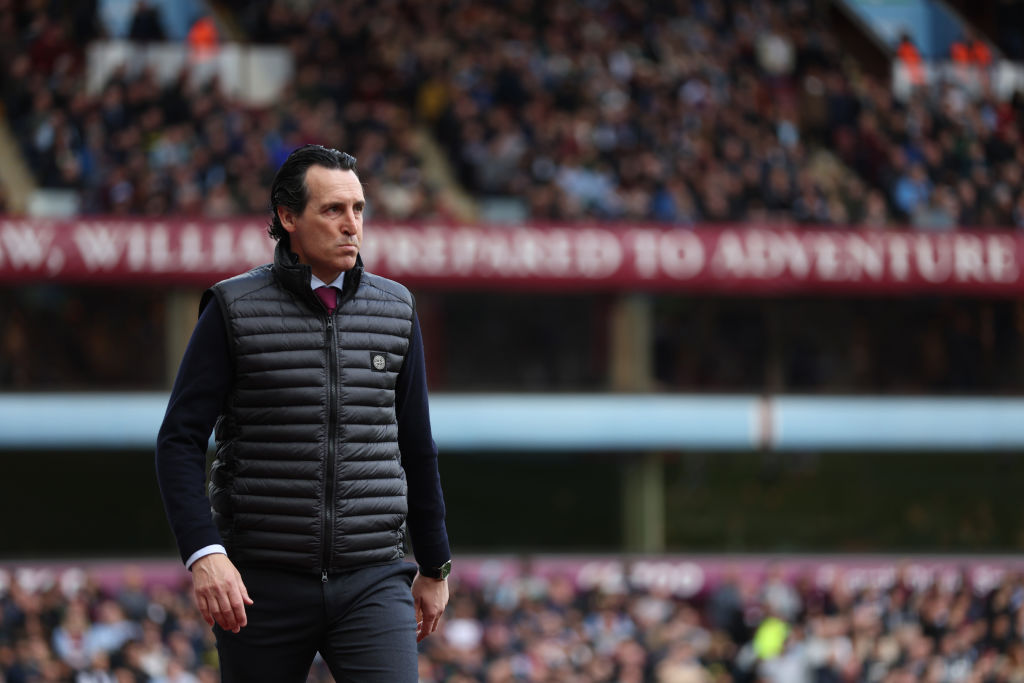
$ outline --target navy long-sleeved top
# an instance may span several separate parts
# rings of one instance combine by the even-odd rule
[[[228,335],[223,315],[217,306],[207,306],[202,313],[183,357],[158,437],[156,453],[156,472],[165,509],[184,562],[199,549],[222,542],[213,520],[205,489],[206,454],[210,436],[219,415],[223,412],[233,381]],[[408,487],[408,523],[414,555],[420,566],[438,567],[451,557],[445,522],[445,508],[437,464],[437,449],[431,434],[423,345],[418,319],[414,312],[409,348],[396,384],[396,412],[399,444]]]

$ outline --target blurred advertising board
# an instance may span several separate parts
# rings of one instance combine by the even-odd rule
[[[630,289],[778,295],[821,291],[873,294],[953,293],[1015,296],[1022,292],[1021,266],[1024,261],[1024,234],[994,231],[919,232],[762,228],[755,226],[678,228],[650,225],[526,225],[515,227],[442,226],[425,224],[368,224],[362,252],[367,269],[418,288],[600,291]],[[158,220],[91,219],[57,220],[8,218],[0,221],[0,282],[19,283],[48,281],[205,286],[270,260],[273,244],[259,218],[218,221],[178,219]]]
[[[967,581],[979,595],[989,592],[1006,577],[1019,575],[1024,569],[1024,559],[1018,556],[977,556],[797,555],[714,555],[590,556],[578,555],[475,556],[457,557],[452,580],[489,591],[512,590],[525,594],[544,589],[543,584],[553,580],[568,580],[578,589],[617,594],[632,592],[653,592],[685,599],[700,597],[728,580],[750,591],[769,580],[799,582],[819,590],[829,590],[836,586],[855,592],[865,589],[888,590],[899,583],[918,591],[934,585],[943,590],[954,590]],[[0,598],[16,583],[28,593],[48,590],[55,586],[72,595],[88,582],[112,593],[122,584],[128,572],[140,573],[146,583],[170,586],[188,585],[190,575],[175,560],[110,560],[35,562],[0,561]]]

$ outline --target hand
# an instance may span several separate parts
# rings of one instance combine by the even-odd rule
[[[417,574],[412,586],[412,592],[416,609],[417,629],[417,643],[436,631],[439,621],[449,600],[449,589],[447,579],[434,579]]]
[[[205,621],[212,627],[215,622],[225,630],[237,633],[248,623],[244,606],[253,604],[242,581],[240,574],[227,556],[221,553],[214,553],[197,559],[191,567],[194,593],[197,606]]]

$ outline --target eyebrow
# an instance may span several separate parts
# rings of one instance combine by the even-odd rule
[[[320,210],[347,205],[350,202],[344,201],[328,201],[323,203],[319,206]],[[366,203],[365,198],[352,202],[352,205],[356,207],[365,207]]]

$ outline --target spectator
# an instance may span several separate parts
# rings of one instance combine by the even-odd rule
[[[160,11],[146,0],[139,0],[135,5],[129,32],[129,38],[134,41],[145,42],[143,43],[166,41],[166,31],[163,24],[163,19]]]
[[[712,619],[714,600],[702,594],[688,599],[634,586],[624,593],[580,589],[562,577],[506,579],[501,584],[459,585],[453,613],[442,623],[441,637],[425,643],[420,656],[420,679],[425,683],[516,680],[704,682],[730,680],[740,683],[860,680],[871,681],[1013,680],[1024,674],[1024,652],[1015,630],[1024,617],[1020,578],[1010,573],[986,593],[976,593],[966,582],[956,588],[920,583],[915,587],[898,579],[886,587],[845,585],[840,574],[830,583],[815,586],[777,573],[753,584],[738,605],[749,628],[740,637],[717,627]],[[69,633],[88,633],[97,625],[89,618],[110,598],[84,588],[65,594],[56,584],[28,590],[15,582],[10,595],[0,599],[0,676],[10,680],[72,680],[83,683],[134,680],[186,683],[216,681],[212,635],[200,622],[184,587],[180,591],[154,585],[146,592],[151,608],[159,603],[165,616],[162,627],[148,616],[132,623],[142,639],[127,641],[109,655],[99,649],[92,657],[60,659]],[[787,623],[772,615],[772,607],[761,598],[781,589],[798,592],[805,608]],[[330,680],[319,662],[309,676],[314,683]],[[50,621],[60,611],[65,619]]]
[[[896,55],[898,59],[907,70],[912,85],[916,86],[920,86],[924,84],[924,66],[923,59],[916,45],[908,33],[904,32],[901,35],[896,48]]]
[[[893,200],[897,208],[905,215],[912,216],[928,203],[931,199],[932,187],[923,163],[914,163],[895,183]]]
[[[9,115],[41,182],[81,190],[87,211],[125,213],[250,212],[266,175],[294,146],[313,139],[350,147],[386,190],[376,218],[416,219],[445,216],[444,196],[429,182],[408,130],[419,124],[430,127],[465,187],[483,202],[494,196],[520,202],[522,211],[534,219],[657,220],[682,224],[742,221],[795,222],[818,225],[947,224],[954,203],[944,190],[932,200],[930,187],[953,187],[962,220],[1011,227],[1022,184],[1000,186],[1000,176],[1020,174],[1023,162],[1018,130],[1024,115],[1024,98],[998,103],[986,89],[973,100],[952,83],[934,92],[919,88],[907,104],[895,101],[889,89],[842,60],[826,16],[807,3],[716,3],[682,16],[660,6],[645,16],[617,4],[600,11],[586,3],[554,2],[527,11],[517,3],[397,3],[386,10],[355,0],[342,12],[325,3],[260,2],[239,12],[239,20],[254,40],[288,45],[296,58],[296,88],[281,95],[290,107],[252,111],[223,96],[214,84],[204,89],[180,80],[160,92],[148,75],[115,74],[101,97],[85,96],[75,75],[77,48],[63,37],[58,20],[37,9],[24,22],[38,31],[20,35],[18,21],[1,22],[13,43],[36,49],[35,59],[12,59],[12,78],[5,89]],[[848,165],[826,180],[813,167],[823,153]],[[920,56],[907,37],[900,48],[904,59],[920,66]],[[874,205],[867,221],[866,193],[881,190],[886,206]],[[96,185],[95,178],[117,178],[116,184]],[[149,156],[150,172],[136,172]]]

